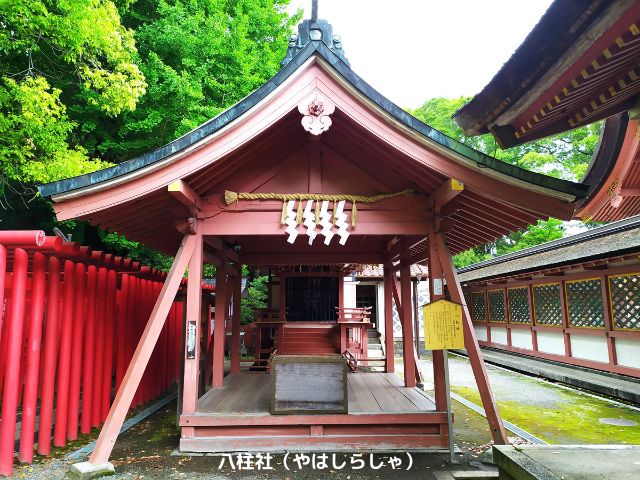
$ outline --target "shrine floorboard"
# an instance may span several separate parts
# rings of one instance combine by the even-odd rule
[[[226,376],[222,389],[210,390],[200,398],[195,414],[181,416],[182,436],[179,449],[188,452],[319,450],[326,451],[355,450],[388,451],[401,449],[422,450],[447,447],[448,443],[446,432],[446,413],[436,411],[434,401],[418,388],[405,387],[402,380],[393,373],[348,373],[349,410],[347,414],[303,414],[273,415],[269,413],[271,390],[270,376],[266,374],[243,374]]]

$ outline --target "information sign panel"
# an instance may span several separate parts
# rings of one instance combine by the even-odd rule
[[[423,306],[423,314],[425,341],[425,349],[430,350],[459,349],[464,349],[463,321],[462,320],[462,308],[459,304],[445,300],[438,300],[434,302]]]

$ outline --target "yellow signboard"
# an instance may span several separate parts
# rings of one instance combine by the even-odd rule
[[[453,302],[445,300],[438,300],[434,302],[423,306],[423,316],[425,340],[425,349],[430,350],[457,349],[464,349],[464,344],[462,310],[462,306]]]

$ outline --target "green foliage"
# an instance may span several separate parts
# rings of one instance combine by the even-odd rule
[[[109,164],[93,158],[73,137],[79,123],[66,106],[73,102],[93,109],[96,116],[113,116],[134,108],[139,98],[144,94],[146,85],[143,76],[134,61],[135,48],[132,32],[121,25],[119,15],[113,2],[105,0],[0,0],[0,166],[3,184],[9,181],[22,185],[28,193],[33,192],[32,184],[51,181],[103,168]]]
[[[275,74],[284,55],[291,26],[299,21],[300,13],[292,17],[286,12],[287,0],[0,0],[0,208],[0,221],[3,228],[45,228],[48,233],[55,224],[48,202],[35,196],[35,185],[94,171],[150,151],[177,138],[238,101]],[[109,249],[161,269],[169,268],[170,259],[122,236],[98,231],[82,222],[59,226],[96,249]],[[208,269],[206,273],[213,276],[215,269]]]
[[[438,98],[431,99],[411,113],[424,122],[447,135],[470,146],[475,149],[511,164],[516,165],[525,169],[568,180],[577,181],[581,179],[585,173],[599,138],[602,122],[598,122],[590,125],[505,150],[500,149],[492,136],[488,134],[482,136],[466,137],[460,128],[451,117],[455,112],[471,99],[467,97],[461,97],[456,99]]]
[[[449,136],[482,152],[493,156],[505,162],[533,171],[556,177],[574,181],[580,180],[584,176],[600,135],[601,122],[593,124],[560,134],[506,150],[500,149],[491,135],[466,137],[451,117],[455,111],[462,107],[470,98],[461,97],[456,99],[438,98],[431,99],[412,113],[426,123]],[[489,245],[484,245],[461,253],[453,257],[454,264],[458,269],[490,258],[533,246],[564,237],[563,222],[552,217],[546,221],[540,221],[523,231],[514,232]]]
[[[127,239],[123,236],[116,233],[108,233],[99,229],[99,235],[103,245],[109,251],[138,261],[145,265],[164,271],[168,271],[170,269],[173,259],[172,257],[162,254],[143,245],[138,242],[134,242]]]
[[[109,124],[97,123],[87,130],[87,141],[103,156],[117,162],[148,152],[171,141],[210,119],[257,88],[276,73],[287,48],[287,38],[298,17],[290,18],[285,9],[290,0],[139,0],[120,9],[124,24],[133,29],[138,47],[138,62],[149,84],[148,91],[134,112],[125,113],[117,122]]]
[[[247,297],[241,299],[241,323],[245,324],[253,322],[256,320],[256,311],[268,307],[268,276],[259,276],[250,282],[247,291]]]
[[[491,255],[485,251],[485,247],[484,246],[471,249],[467,250],[456,255],[452,257],[453,263],[456,268],[460,268],[480,262],[491,258]]]

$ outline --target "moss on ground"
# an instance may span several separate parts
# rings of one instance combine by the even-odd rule
[[[575,392],[563,391],[553,393],[562,399],[561,407],[550,407],[514,401],[497,401],[501,416],[506,420],[552,444],[640,444],[640,412],[620,406]],[[452,391],[481,406],[481,399],[476,388],[452,386]],[[637,426],[627,427],[604,424],[600,422],[600,418],[618,418],[635,421]]]

